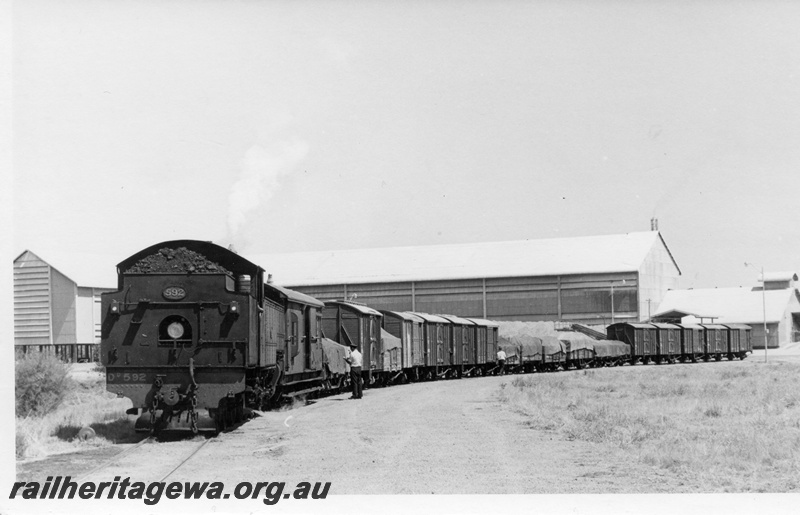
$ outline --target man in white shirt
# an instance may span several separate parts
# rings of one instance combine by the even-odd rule
[[[507,357],[505,352],[501,349],[499,349],[497,353],[497,358],[499,366],[499,375],[504,375],[504,370],[506,358]]]
[[[346,362],[350,364],[350,375],[352,386],[352,394],[351,399],[362,399],[362,379],[361,375],[363,360],[362,355],[355,344],[350,344],[350,353],[345,359]]]

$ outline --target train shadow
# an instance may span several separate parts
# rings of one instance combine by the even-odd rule
[[[87,426],[81,426],[69,424],[59,426],[55,431],[54,436],[63,441],[69,441],[82,440],[87,441],[99,437],[103,438],[111,442],[120,444],[127,443],[137,443],[149,436],[148,434],[138,433],[134,431],[134,422],[128,417],[121,417],[118,419],[106,422],[99,422],[93,423]]]

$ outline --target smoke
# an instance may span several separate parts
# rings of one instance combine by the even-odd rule
[[[266,144],[258,143],[252,146],[246,153],[242,163],[242,172],[239,178],[231,188],[229,196],[228,221],[229,241],[236,239],[247,219],[247,215],[274,196],[279,187],[281,178],[291,174],[306,157],[310,148],[307,142],[300,140],[279,140]]]

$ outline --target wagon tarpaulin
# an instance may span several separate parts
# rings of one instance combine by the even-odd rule
[[[396,371],[401,369],[400,357],[402,344],[400,338],[394,336],[384,329],[381,329],[381,336],[383,343],[383,371]]]
[[[512,339],[517,342],[520,352],[523,361],[540,361],[543,353],[543,348],[542,341],[540,338],[528,335],[520,335],[513,338]]]
[[[557,361],[563,361],[565,357],[565,348],[561,341],[556,336],[544,336],[541,338],[542,344],[542,351],[544,356],[550,361],[556,360]]]
[[[347,356],[348,350],[345,346],[341,345],[334,341],[326,338],[321,339],[323,354],[323,363],[327,365],[331,373],[338,374],[345,374],[349,373],[349,366],[345,360]]]
[[[614,340],[602,340],[596,342],[594,347],[595,351],[595,355],[599,358],[604,357],[616,357],[625,356],[630,353],[630,347],[626,344],[622,342]]]
[[[566,347],[566,352],[575,352],[586,349],[590,351],[594,351],[594,344],[598,341],[588,336],[577,332],[561,332],[558,337]]]
[[[500,336],[498,344],[499,348],[503,350],[506,354],[506,359],[507,363],[511,364],[516,363],[519,359],[519,345],[514,341],[514,338],[509,339],[501,337]]]

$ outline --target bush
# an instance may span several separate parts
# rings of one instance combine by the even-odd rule
[[[58,357],[41,353],[28,353],[16,362],[15,392],[16,396],[16,413],[17,417],[41,416],[56,408],[71,390],[74,382],[69,376],[69,365],[61,361]]]

